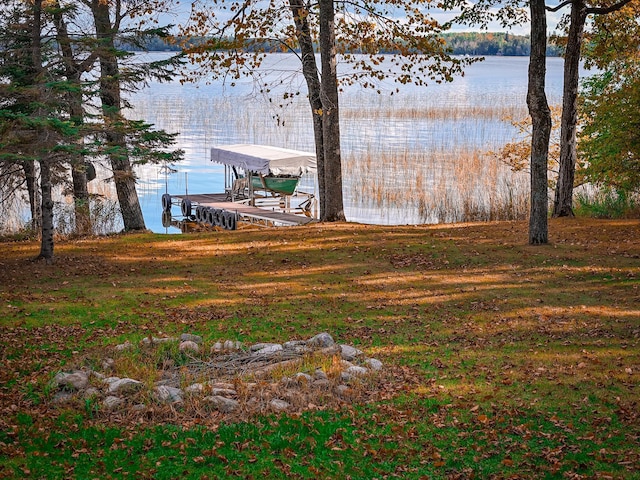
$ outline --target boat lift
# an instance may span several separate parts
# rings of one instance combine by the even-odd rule
[[[192,194],[188,193],[188,183],[185,179],[185,194],[170,194],[167,186],[162,197],[163,226],[177,226],[182,229],[185,223],[195,223],[207,227],[220,227],[224,229],[235,230],[239,222],[268,226],[280,226],[303,225],[318,219],[318,206],[315,193],[300,191],[298,185],[302,175],[316,172],[316,159],[314,154],[271,146],[240,144],[211,148],[211,161],[224,165],[224,192],[214,193]],[[171,212],[173,206],[179,206],[182,220],[174,219]]]

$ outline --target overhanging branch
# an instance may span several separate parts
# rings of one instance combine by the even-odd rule
[[[633,0],[621,0],[621,1],[610,6],[606,7],[589,7],[585,10],[587,14],[606,14],[611,13],[620,9]],[[566,0],[555,7],[545,6],[546,11],[551,12],[556,12],[568,5],[574,3],[574,0]]]
[[[550,12],[556,12],[568,5],[572,4],[574,0],[566,0],[560,4],[555,7],[545,6],[545,9]]]
[[[606,14],[611,13],[618,10],[622,8],[627,4],[631,2],[631,0],[623,0],[619,2],[608,7],[591,7],[587,8],[586,13],[589,14]]]

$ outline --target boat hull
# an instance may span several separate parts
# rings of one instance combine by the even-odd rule
[[[265,190],[278,193],[285,195],[290,195],[294,193],[299,181],[299,177],[293,177],[289,176],[285,177],[271,176],[251,176],[252,186],[254,190]]]

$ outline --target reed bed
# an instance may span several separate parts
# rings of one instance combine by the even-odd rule
[[[528,186],[526,174],[513,172],[489,154],[513,139],[517,132],[509,121],[527,116],[523,98],[507,93],[489,92],[485,98],[458,96],[437,97],[428,92],[400,94],[392,96],[362,91],[344,94],[341,101],[343,177],[347,218],[358,222],[387,224],[432,223],[525,218],[528,210]],[[198,173],[189,177],[189,191],[211,188],[210,180],[204,182],[210,172],[209,149],[215,144],[249,143],[278,145],[315,152],[310,108],[306,98],[299,96],[287,100],[271,99],[252,93],[211,95],[177,89],[164,91],[141,92],[132,99],[133,108],[127,112],[128,117],[143,119],[168,132],[180,132],[176,147],[185,150],[185,162],[178,169]],[[159,195],[164,192],[164,178],[158,174],[158,165],[138,166],[138,188],[145,217],[160,217]],[[121,224],[113,219],[115,193],[113,187],[100,180],[92,182],[97,217],[106,219],[96,233],[103,233],[110,228],[119,229]],[[57,222],[60,233],[73,229],[71,201],[60,195]],[[13,229],[17,221],[5,219],[1,226],[4,231]]]
[[[493,157],[474,150],[462,148],[453,151],[441,150],[403,151],[378,155],[355,155],[347,158],[345,164],[346,194],[354,204],[365,207],[372,202],[388,216],[395,216],[397,223],[446,223],[466,221],[509,220],[525,218],[528,212],[528,178],[526,174],[515,174]]]
[[[493,94],[483,99],[442,98],[425,95],[413,94],[398,96],[385,96],[379,95],[373,98],[371,92],[367,95],[362,93],[346,99],[341,105],[341,119],[346,120],[358,120],[364,117],[371,119],[386,119],[432,121],[447,120],[457,121],[471,119],[487,121],[502,121],[508,118],[521,118],[527,115],[526,103],[523,98],[509,94]]]
[[[343,120],[356,119],[362,118],[363,114],[368,118],[379,119],[384,118],[408,120],[453,120],[473,118],[479,119],[500,120],[507,118],[514,117],[520,114],[522,109],[514,106],[463,106],[457,105],[450,108],[446,107],[434,108],[410,107],[405,107],[394,109],[384,108],[386,109],[368,108],[363,109],[349,108],[343,109],[341,116]]]
[[[5,194],[5,192],[1,192],[0,204],[3,212],[0,216],[0,232],[15,233],[24,230],[28,230],[28,223],[29,213],[28,200],[23,195],[16,195],[16,196]]]

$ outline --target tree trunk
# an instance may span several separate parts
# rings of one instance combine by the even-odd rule
[[[49,159],[42,159],[40,162],[41,188],[42,198],[42,229],[41,248],[39,258],[45,259],[47,263],[52,263],[54,252],[54,242],[53,209],[54,205],[52,197],[51,163]]]
[[[555,191],[553,210],[553,217],[573,216],[572,203],[576,161],[576,135],[578,116],[577,105],[578,99],[580,54],[587,9],[584,0],[574,0],[571,4],[571,17],[564,62],[563,108],[561,122],[561,141],[558,178]]]
[[[65,67],[66,80],[75,88],[68,91],[69,101],[68,111],[72,122],[78,126],[84,124],[84,113],[82,102],[81,77],[82,73],[75,61],[73,47],[59,1],[56,1],[53,14],[55,22],[58,43],[60,45]],[[92,224],[90,216],[90,209],[86,170],[83,155],[79,154],[73,155],[70,162],[72,176],[75,213],[75,225],[76,233],[80,235],[89,235],[92,231]],[[83,141],[82,136],[78,141],[81,146]]]
[[[114,152],[110,156],[116,190],[124,224],[124,230],[145,230],[145,225],[135,185],[135,177],[127,151],[126,142],[124,136],[113,129],[113,124],[120,121],[122,104],[119,77],[119,69],[114,41],[114,33],[110,20],[109,3],[102,0],[92,0],[92,11],[94,18],[97,37],[100,43],[100,93],[103,113],[108,130],[107,137],[107,142]]]
[[[83,164],[76,162],[72,162],[72,169],[73,193],[74,201],[75,227],[77,235],[90,235],[92,232],[92,222],[90,212],[90,202],[87,181],[86,169]]]
[[[548,207],[548,181],[547,176],[549,143],[551,128],[551,115],[545,91],[546,57],[546,41],[547,27],[545,5],[544,0],[530,0],[531,22],[531,50],[528,77],[528,85],[527,102],[532,122],[533,130],[531,152],[531,206],[529,224],[529,244],[548,244],[548,221],[547,217]]]
[[[83,155],[78,154],[72,156],[71,165],[75,214],[75,221],[76,233],[80,235],[90,235],[92,232],[92,221],[90,213],[90,202],[88,188],[88,182],[85,164]],[[84,113],[82,105],[82,91],[71,92],[70,105],[69,111],[72,121],[77,125],[84,123]],[[80,75],[77,73],[77,77],[70,80],[80,87]],[[78,141],[81,147],[84,138],[80,137]]]
[[[36,172],[35,163],[32,161],[22,161],[21,165],[24,171],[28,194],[31,217],[31,230],[35,233],[40,231],[42,224],[42,207],[40,189]]]
[[[292,12],[296,29],[296,34],[301,51],[303,75],[307,84],[309,100],[312,112],[317,167],[319,194],[319,202],[321,217],[326,210],[325,202],[326,198],[326,187],[324,153],[322,113],[321,87],[310,28],[308,20],[308,11],[305,7],[302,0],[290,0],[290,8]]]
[[[40,253],[38,258],[43,258],[48,263],[52,263],[54,252],[53,221],[53,208],[51,170],[51,162],[46,153],[40,161],[40,182],[42,205],[41,211],[42,215],[41,228],[41,246]],[[33,5],[32,46],[32,61],[35,74],[34,79],[38,88],[39,94],[38,101],[43,102],[40,97],[43,93],[43,86],[39,83],[43,81],[42,74],[42,47],[41,43],[42,27],[42,8],[43,0],[34,0]],[[47,133],[40,131],[36,142],[38,146],[43,146],[47,144]]]
[[[319,36],[322,71],[321,82],[322,118],[324,157],[324,173],[326,181],[326,193],[325,208],[320,220],[332,222],[345,220],[343,203],[340,137],[337,73],[335,38],[335,14],[333,0],[319,0]]]

